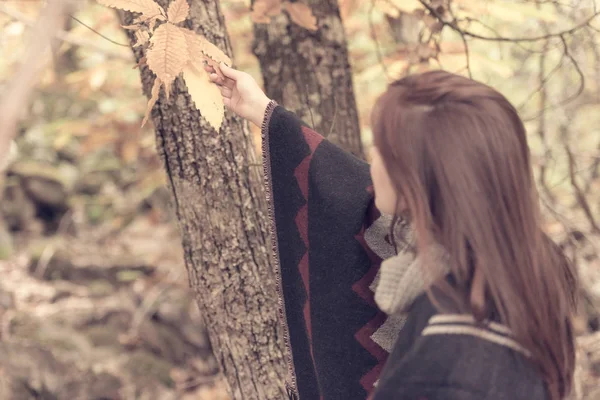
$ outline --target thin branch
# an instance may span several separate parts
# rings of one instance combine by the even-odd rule
[[[458,32],[462,40],[465,53],[466,61],[466,67],[468,74],[469,78],[473,78],[470,61],[470,54],[466,36],[463,32]],[[456,20],[456,18],[451,9],[449,12],[453,19]]]
[[[464,49],[466,61],[466,67],[468,74],[469,78],[473,78],[470,62],[470,56],[468,44],[465,35],[461,33],[458,34],[460,34]]]
[[[560,36],[562,42],[564,47],[564,53],[571,61],[580,78],[580,85],[576,93],[569,97],[562,102],[563,105],[577,97],[584,91],[585,85],[585,76],[578,63],[570,51],[567,43],[564,37]]]
[[[498,36],[502,35],[494,28],[489,25],[478,19],[473,18],[469,17],[467,17],[463,19],[465,21],[469,23],[470,23],[474,22],[479,24],[490,31],[491,32]],[[529,50],[520,43],[516,43],[516,45],[517,45],[525,50]],[[498,43],[499,49],[501,49],[501,43]]]
[[[108,41],[116,45],[117,45],[130,48],[130,46],[126,44],[124,44],[117,42],[101,33],[72,15],[70,15],[71,18],[80,24]]]
[[[95,41],[87,40],[77,35],[60,30],[58,30],[52,35],[66,43],[89,50],[106,55],[109,58],[120,59],[129,61],[131,58],[130,53],[126,52],[115,51],[111,49],[104,48],[98,45]],[[18,21],[31,28],[36,28],[36,22],[25,15],[8,7],[0,1],[0,12],[10,17],[14,20]],[[45,35],[49,35],[48,31]]]
[[[596,12],[581,23],[570,28],[559,32],[546,34],[545,35],[528,37],[507,37],[501,36],[491,37],[477,34],[459,27],[456,19],[446,22],[437,10],[430,6],[426,0],[419,0],[420,3],[434,16],[443,24],[449,27],[455,31],[469,37],[475,38],[480,40],[500,42],[534,42],[559,37],[566,35],[572,34],[578,30],[590,25],[593,20],[600,15],[600,12]]]
[[[528,118],[523,118],[523,122],[529,122],[534,120],[540,117],[540,112],[564,106],[579,97],[583,92],[585,88],[585,76],[579,65],[577,61],[571,53],[565,38],[561,35],[561,42],[563,46],[563,55],[569,59],[573,65],[579,77],[579,86],[575,93],[569,96],[557,103],[552,104],[548,106],[533,116]]]
[[[477,23],[499,37],[503,36],[498,31],[489,25],[478,19],[473,18],[469,17],[465,17],[464,21]],[[520,48],[524,51],[531,54],[540,54],[547,51],[543,49],[541,50],[537,50],[526,47],[524,43],[529,43],[527,42],[515,42],[511,44],[513,44]],[[553,46],[552,48],[548,48],[548,51],[556,49]],[[498,45],[501,46],[502,42],[498,42]],[[534,44],[537,42],[528,42]],[[557,49],[560,45],[557,45]]]
[[[558,187],[568,180],[570,175],[570,174],[567,170],[566,174],[565,174],[558,179],[555,179],[552,185],[549,186],[550,189],[554,189]],[[575,175],[580,175],[587,172],[592,170],[594,166],[595,165],[591,165],[589,166],[583,167],[579,167],[575,172],[574,170]],[[576,158],[577,154],[573,153]]]
[[[561,56],[561,58],[554,68],[546,75],[542,77],[539,82],[540,82],[538,88],[529,94],[527,98],[521,102],[517,109],[523,109],[532,98],[538,93],[545,89],[546,84],[555,73],[559,71],[563,64],[565,58]],[[546,56],[545,52],[539,57],[545,61]],[[540,109],[540,113],[547,110],[547,108],[542,108],[544,109]]]

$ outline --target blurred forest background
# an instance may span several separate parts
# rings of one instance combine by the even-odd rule
[[[27,108],[22,110],[10,163],[0,178],[0,393],[25,399],[228,399],[205,328],[205,322],[190,291],[176,218],[172,210],[163,164],[157,154],[153,124],[140,128],[147,102],[129,41],[116,12],[89,0],[81,0],[53,39],[53,54],[42,58],[41,75]],[[578,371],[573,399],[600,399],[600,19],[593,0],[451,0],[454,15],[445,24],[434,18],[436,2],[429,11],[417,0],[337,0],[346,34],[364,155],[372,143],[369,121],[370,107],[389,82],[410,72],[439,68],[472,76],[497,88],[517,106],[527,126],[549,233],[577,263],[581,279],[580,314],[576,322],[578,338]],[[21,62],[44,1],[34,0],[0,0],[0,98],[22,67]],[[236,66],[263,82],[263,72],[253,50],[254,30],[249,0],[220,0]],[[260,155],[260,131],[252,129],[256,153]],[[285,12],[273,20],[289,18]],[[311,122],[310,112],[301,116]]]

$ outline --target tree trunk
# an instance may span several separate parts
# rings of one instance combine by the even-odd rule
[[[277,316],[276,291],[269,256],[267,211],[259,169],[256,164],[248,126],[228,112],[220,132],[216,132],[194,107],[182,79],[177,78],[170,100],[166,100],[163,91],[152,113],[156,132],[157,150],[164,163],[182,238],[183,248],[190,284],[194,291],[218,362],[229,384],[234,399],[283,399],[286,393],[284,387],[285,366],[281,331]],[[231,48],[218,0],[190,0],[190,18],[185,22],[186,27],[201,33],[227,53],[231,54]],[[140,71],[144,92],[148,97],[154,76],[145,65]],[[157,0],[166,10],[169,0]],[[133,50],[138,61],[143,55],[140,50]],[[127,14],[125,24],[131,24],[132,16]]]
[[[311,32],[291,22],[285,13],[276,17],[268,24],[254,24],[255,39],[253,49],[260,62],[266,92],[268,96],[299,116],[314,129],[325,136],[334,143],[362,158],[363,150],[360,134],[360,127],[353,87],[352,72],[350,67],[345,33],[341,18],[337,0],[308,0],[307,3],[318,20],[318,31]]]

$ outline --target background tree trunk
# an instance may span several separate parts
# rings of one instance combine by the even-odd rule
[[[260,169],[250,165],[256,162],[247,125],[228,113],[220,132],[215,132],[193,106],[182,79],[177,78],[172,96],[168,102],[163,91],[152,113],[156,130],[157,150],[164,163],[181,232],[183,248],[190,284],[194,291],[217,359],[228,382],[234,399],[283,399],[285,395],[284,383],[285,367],[282,350],[282,338],[276,312],[276,291],[269,260],[266,204],[261,183]],[[218,0],[190,0],[190,17],[185,23],[187,27],[201,33],[227,53],[232,53]],[[140,71],[145,95],[149,94],[154,76],[145,65]],[[143,56],[141,50],[134,50],[137,61]],[[126,14],[124,23],[130,24],[133,16]],[[169,0],[156,1],[167,9]]]
[[[358,156],[363,158],[363,148],[360,135],[360,126],[353,87],[352,74],[349,62],[346,37],[339,10],[337,0],[306,0],[318,20],[318,31],[311,32],[291,22],[285,13],[274,18],[270,24],[254,24],[255,39],[252,52],[258,57],[262,71],[265,89],[268,96],[298,115],[320,133],[336,144]]]

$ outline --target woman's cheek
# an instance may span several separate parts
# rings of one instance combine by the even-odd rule
[[[390,181],[387,175],[383,174],[379,171],[375,170],[372,174],[373,181],[374,185],[375,197],[375,203],[378,209],[383,212],[389,214],[394,214],[395,208],[396,196]]]

